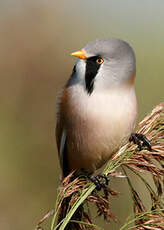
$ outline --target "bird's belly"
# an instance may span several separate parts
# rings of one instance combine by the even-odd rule
[[[109,100],[98,101],[98,96],[97,99],[98,106],[95,106],[92,101],[92,108],[90,105],[84,108],[79,111],[80,113],[75,115],[76,119],[73,120],[74,124],[72,124],[74,128],[69,134],[68,139],[68,153],[69,165],[70,169],[77,169],[84,168],[91,172],[101,167],[107,160],[111,158],[112,154],[116,152],[122,144],[123,144],[127,141],[135,126],[136,119],[137,113],[136,104],[136,100],[119,100],[114,98]]]
[[[110,116],[109,121],[103,122],[96,121],[88,122],[89,123],[82,133],[78,133],[74,130],[72,146],[70,151],[72,158],[69,155],[69,164],[71,169],[84,168],[89,171],[93,171],[98,168],[102,166],[105,162],[111,158],[112,154],[118,150],[120,146],[124,144],[128,139],[134,127],[135,121],[131,121],[127,118],[122,122],[119,120],[114,120],[110,121]],[[119,118],[122,119],[122,117]]]

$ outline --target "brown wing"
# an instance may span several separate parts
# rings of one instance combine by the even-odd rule
[[[68,113],[66,106],[67,108],[69,95],[68,88],[70,84],[71,86],[71,82],[72,78],[74,78],[76,70],[75,64],[74,66],[70,77],[64,88],[62,89],[57,98],[57,114],[56,131],[56,140],[58,149],[58,153],[60,153],[60,149],[61,139],[63,131],[64,121],[64,115],[67,111]]]
[[[60,162],[61,167],[63,174],[64,177],[68,175],[70,172],[69,166],[68,163],[68,155],[67,136],[67,131],[65,126],[66,114],[70,112],[69,99],[69,86],[71,86],[72,82],[72,80],[75,76],[76,69],[74,65],[72,72],[72,73],[68,81],[65,86],[60,93],[58,97],[57,104],[57,114],[56,133],[56,139],[58,151]]]
[[[67,134],[66,130],[64,126],[65,122],[65,117],[67,101],[67,88],[63,89],[58,98],[57,105],[57,115],[56,132],[56,139],[58,151],[59,161],[60,159],[60,164],[62,171],[64,177],[68,175],[70,171],[68,165],[68,159],[67,142]]]

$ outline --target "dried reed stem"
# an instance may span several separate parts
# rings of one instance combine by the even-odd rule
[[[116,171],[117,167],[122,167],[127,180],[133,199],[134,209],[134,218],[130,221],[122,226],[120,230],[127,229],[132,229],[140,230],[153,229],[160,230],[164,229],[164,205],[162,199],[164,188],[163,184],[164,180],[164,103],[158,105],[152,110],[151,114],[145,117],[138,125],[137,132],[146,135],[150,141],[152,146],[152,151],[148,151],[146,148],[139,152],[138,146],[130,142],[121,148],[112,158],[104,170],[103,173],[109,176],[121,176]],[[95,190],[95,185],[83,177],[77,178],[70,182],[73,172],[68,177],[66,177],[60,186],[58,197],[56,203],[55,213],[51,225],[51,230],[60,229],[58,230],[71,229],[93,229],[95,230],[100,228],[94,224],[90,214],[90,210],[89,208],[90,204],[95,205],[98,215],[104,217],[104,220],[109,222],[112,219],[117,222],[117,217],[112,212],[110,208],[110,197],[119,195],[119,194],[110,187],[105,189],[101,193]],[[126,171],[127,168],[131,170],[145,185],[147,192],[150,196],[152,202],[150,210],[147,210],[142,199],[134,188]],[[154,186],[147,182],[142,172],[147,172],[152,178],[154,182]],[[66,212],[61,221],[57,227],[57,217],[62,216],[65,210]],[[69,198],[69,202],[64,203],[64,200]],[[133,222],[133,228],[131,225]]]

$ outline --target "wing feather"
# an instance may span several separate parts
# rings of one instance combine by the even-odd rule
[[[64,107],[65,94],[65,90],[62,90],[62,93],[61,91],[58,98],[57,109],[57,115],[56,132],[56,139],[58,151],[58,153],[60,164],[62,171],[64,177],[68,175],[70,171],[69,169],[68,162],[68,156],[67,139],[67,133],[65,128],[64,127]]]

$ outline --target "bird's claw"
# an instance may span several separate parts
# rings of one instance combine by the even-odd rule
[[[147,137],[144,135],[140,133],[132,133],[130,139],[129,137],[129,141],[133,141],[135,145],[136,144],[137,144],[139,149],[140,152],[143,148],[143,147],[147,147],[150,152],[152,149],[151,144]]]
[[[101,188],[106,188],[108,186],[109,180],[108,176],[104,174],[99,174],[95,176],[89,176],[89,179],[96,185],[96,189],[99,190],[101,190]]]

